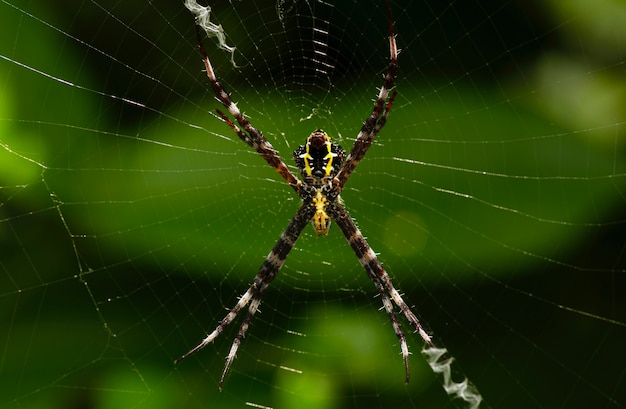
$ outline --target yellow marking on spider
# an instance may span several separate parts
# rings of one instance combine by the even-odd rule
[[[312,222],[317,235],[318,236],[324,235],[325,237],[328,233],[330,226],[330,218],[326,212],[326,207],[328,204],[326,197],[322,194],[321,189],[317,189],[317,192],[310,205],[315,207],[316,211],[312,219]]]
[[[308,142],[306,145],[306,151],[304,154],[300,155],[300,158],[304,159],[305,171],[307,176],[312,176],[312,169],[310,165],[310,160],[313,159],[309,152],[310,143]]]
[[[338,156],[337,154],[332,152],[331,149],[332,145],[330,141],[330,139],[326,144],[328,150],[328,154],[326,155],[324,159],[328,159],[328,163],[327,163],[325,171],[325,175],[326,177],[330,176],[333,169],[332,163],[334,158]]]

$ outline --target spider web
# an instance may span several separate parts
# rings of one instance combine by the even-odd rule
[[[387,124],[343,191],[345,203],[406,299],[447,354],[423,349],[418,336],[405,327],[411,352],[411,383],[405,387],[399,344],[369,280],[336,227],[322,240],[307,228],[265,296],[221,393],[217,384],[237,323],[199,353],[175,367],[171,362],[200,341],[242,294],[299,204],[283,181],[213,113],[217,107],[195,44],[193,16],[181,1],[168,4],[106,1],[30,2],[0,0],[2,40],[0,47],[0,278],[0,407],[364,407],[472,407],[460,397],[466,379],[482,397],[481,408],[626,408],[626,372],[621,352],[626,341],[625,293],[626,205],[624,45],[626,7],[614,2],[490,2],[392,2],[400,55],[397,98]],[[315,128],[322,128],[347,150],[369,112],[389,59],[385,2],[258,1],[215,1],[206,21],[216,25],[204,44],[220,80],[245,114],[291,165],[291,153]]]

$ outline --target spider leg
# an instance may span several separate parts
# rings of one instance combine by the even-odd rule
[[[220,390],[232,364],[242,340],[245,336],[250,323],[259,307],[262,298],[267,288],[282,267],[289,253],[293,248],[302,231],[313,215],[315,209],[309,205],[303,204],[298,210],[270,253],[269,253],[247,291],[242,295],[237,303],[219,323],[215,329],[209,334],[194,348],[174,361],[175,364],[187,358],[214,341],[232,322],[247,305],[248,311],[231,346],[218,386]]]
[[[271,166],[278,172],[293,189],[299,194],[302,183],[291,171],[283,161],[278,153],[260,131],[253,127],[238,108],[222,85],[218,81],[215,73],[202,42],[201,32],[199,27],[196,23],[196,34],[198,45],[206,70],[207,75],[210,79],[213,90],[217,98],[228,111],[235,119],[241,128],[247,132],[248,136],[239,128],[223,113],[219,110],[216,111],[219,115],[244,142],[256,150],[267,162]]]
[[[396,335],[399,339],[405,368],[405,382],[408,383],[410,378],[409,363],[408,359],[409,351],[404,333],[394,311],[393,303],[398,306],[403,315],[427,345],[433,346],[431,338],[422,327],[418,319],[392,284],[389,276],[383,267],[380,261],[347,211],[340,203],[335,202],[331,214],[334,220],[341,230],[355,253],[360,263],[380,293],[383,305],[388,314]]]
[[[347,181],[354,170],[369,148],[373,141],[385,124],[390,110],[396,96],[397,92],[393,90],[397,69],[397,59],[399,51],[397,47],[394,31],[394,28],[389,1],[387,1],[387,5],[389,24],[389,35],[390,63],[372,112],[363,124],[362,128],[357,136],[353,147],[336,176],[335,181],[336,186],[341,189]]]

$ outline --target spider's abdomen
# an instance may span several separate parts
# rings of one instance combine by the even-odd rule
[[[313,178],[314,184],[318,185],[322,178],[334,176],[338,171],[345,157],[345,152],[340,146],[333,143],[327,133],[320,129],[318,129],[309,136],[305,145],[301,145],[298,149],[294,151],[294,159],[298,168],[305,179],[309,178]]]

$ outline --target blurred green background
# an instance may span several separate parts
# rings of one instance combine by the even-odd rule
[[[0,2],[0,241],[0,406],[12,408],[227,407],[327,408],[370,407],[456,407],[421,356],[419,339],[406,328],[412,353],[412,382],[405,387],[399,345],[371,285],[336,227],[325,240],[306,230],[262,303],[221,393],[216,386],[237,325],[194,357],[174,367],[172,361],[197,343],[237,300],[299,205],[290,188],[211,113],[216,106],[197,54],[191,16],[181,2]],[[401,52],[397,99],[386,127],[347,186],[342,198],[399,287],[436,339],[455,357],[455,381],[467,376],[483,394],[487,408],[626,407],[626,368],[621,352],[626,341],[625,250],[624,38],[626,6],[618,2],[552,2],[471,2],[444,4],[417,1],[392,5]],[[326,129],[347,149],[370,108],[388,57],[384,2],[281,3],[285,19],[278,20],[276,2],[216,2],[214,14],[237,47],[235,68],[210,39],[205,42],[217,71],[239,105],[291,165],[290,154],[317,126]],[[312,76],[306,55],[313,40],[312,21],[328,31],[323,50],[335,67],[330,78]]]

